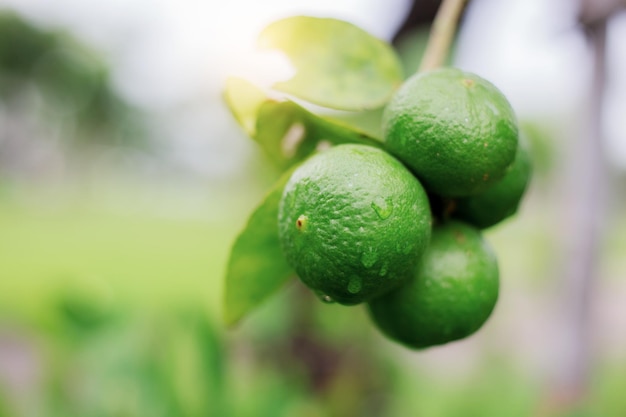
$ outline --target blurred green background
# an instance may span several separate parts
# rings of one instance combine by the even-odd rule
[[[456,48],[457,64],[488,76],[509,95],[532,142],[536,165],[532,187],[518,216],[486,232],[500,259],[502,291],[495,313],[484,328],[466,340],[420,352],[411,352],[384,339],[371,325],[363,308],[321,304],[295,281],[234,329],[225,329],[221,316],[222,282],[230,246],[255,205],[279,174],[229,115],[220,95],[225,76],[244,74],[265,82],[272,67],[251,68],[255,56],[245,54],[256,33],[269,19],[294,14],[334,15],[352,20],[388,40],[408,13],[410,2],[323,2],[316,6],[276,1],[261,7],[240,0],[228,5],[164,2],[148,15],[149,2],[104,6],[67,0],[53,10],[45,1],[0,2],[0,417],[45,416],[146,416],[390,416],[626,416],[626,316],[624,308],[626,259],[625,182],[619,147],[611,151],[609,202],[593,291],[591,307],[580,318],[571,298],[564,266],[573,261],[563,248],[570,235],[568,191],[577,190],[569,161],[585,110],[585,88],[567,88],[567,84],[588,77],[584,41],[580,34],[554,35],[569,15],[541,2],[515,2],[519,26],[493,14],[503,10],[492,1],[478,1],[470,8]],[[580,320],[589,320],[589,367],[584,392],[571,407],[570,392],[560,392],[571,344],[565,329]],[[416,68],[426,38],[423,26],[395,41],[409,72]],[[503,55],[484,22],[510,27],[501,40],[519,48],[515,58]],[[558,39],[541,50],[536,28],[526,44],[511,32],[533,21],[547,39]],[[626,51],[613,46],[612,74],[620,74]],[[534,67],[519,57],[530,50],[546,67]],[[625,91],[621,76],[615,76],[610,102],[620,102],[614,92]],[[626,134],[608,121],[609,140]],[[557,58],[542,59],[565,44],[571,47]],[[625,30],[623,18],[612,30],[614,40]],[[223,38],[240,34],[234,41],[232,49]],[[609,116],[625,108],[608,106]],[[474,43],[481,35],[493,43]],[[550,76],[564,79],[546,86]]]

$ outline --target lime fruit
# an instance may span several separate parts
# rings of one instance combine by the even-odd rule
[[[429,191],[445,197],[463,197],[478,194],[503,177],[507,168],[513,161],[517,147],[518,129],[515,115],[505,96],[491,83],[476,75],[453,68],[445,68],[417,74],[406,80],[389,102],[383,114],[383,133],[387,149],[407,165],[417,176]]]
[[[311,157],[295,170],[286,185],[279,207],[279,237],[286,259],[304,283],[318,294],[322,300],[347,305],[357,304],[382,294],[396,287],[410,278],[429,241],[431,229],[431,215],[427,196],[419,181],[396,159],[383,150],[363,145],[339,145]]]
[[[431,242],[420,262],[413,279],[387,294],[369,302],[370,315],[379,329],[391,339],[412,348],[424,348],[449,342],[466,337],[478,330],[489,317],[497,301],[499,286],[499,275],[496,257],[487,243],[483,239],[478,229],[458,221],[450,221],[433,228]]]
[[[507,170],[504,177],[498,182],[479,195],[458,199],[452,213],[452,217],[459,218],[480,228],[488,228],[515,214],[526,191],[532,172],[532,165],[531,156],[525,140],[520,136],[519,147],[514,161]]]

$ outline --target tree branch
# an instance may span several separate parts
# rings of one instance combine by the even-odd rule
[[[443,0],[431,28],[430,36],[419,70],[421,72],[437,68],[443,65],[449,53],[450,46],[457,30],[458,22],[468,0]]]

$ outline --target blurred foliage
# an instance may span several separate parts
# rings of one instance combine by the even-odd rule
[[[406,79],[412,75],[418,70],[422,57],[425,51],[430,32],[430,26],[426,25],[424,26],[420,26],[407,32],[401,37],[397,41],[395,46],[398,51]]]
[[[106,65],[97,53],[67,33],[59,30],[42,29],[23,19],[13,11],[0,11],[0,103],[10,104],[24,94],[34,88],[42,98],[44,117],[57,124],[62,122],[74,125],[74,134],[63,136],[78,142],[113,144],[141,144],[144,138],[138,120],[139,112],[118,95],[112,87],[110,75]]]
[[[557,146],[554,142],[553,137],[548,128],[537,122],[528,120],[524,120],[520,122],[520,131],[525,135],[529,142],[533,163],[533,175],[537,177],[539,182],[545,182],[549,179],[558,158],[557,157],[558,152],[556,148]]]
[[[248,417],[309,416],[313,417],[368,416],[402,417],[417,416],[464,417],[474,415],[518,417],[535,415],[543,399],[541,383],[516,366],[508,357],[484,355],[471,372],[439,373],[411,361],[380,341],[368,328],[364,317],[349,317],[337,308],[314,305],[312,319],[330,325],[325,329],[311,330],[316,324],[299,321],[298,304],[307,304],[308,298],[296,288],[280,301],[266,307],[261,319],[249,322],[246,329],[228,337],[201,308],[191,306],[151,311],[130,309],[104,325],[75,328],[73,319],[60,314],[55,328],[31,329],[38,336],[21,339],[21,343],[38,343],[42,395],[37,395],[38,385],[22,387],[22,396],[6,396],[0,416],[13,417],[36,415],[72,417],[111,416],[145,417],[166,416],[194,417],[211,416]],[[594,396],[576,414],[555,412],[546,416],[621,416],[625,409],[621,394],[626,387],[623,377],[625,366],[601,367],[596,376],[602,383],[594,384]],[[274,319],[291,337],[280,337],[276,328],[267,325]],[[37,413],[30,414],[21,411],[29,408],[24,401],[36,404]],[[287,312],[297,313],[289,319]]]
[[[103,207],[64,206],[48,212],[18,202],[7,191],[0,199],[0,272],[0,346],[13,345],[37,367],[36,379],[25,385],[14,375],[0,371],[0,417],[93,417],[100,416],[148,417],[163,416],[200,417],[208,416],[251,417],[429,416],[458,417],[477,415],[518,417],[533,415],[543,399],[544,383],[509,352],[489,350],[488,344],[474,360],[471,368],[454,370],[434,354],[406,352],[387,341],[370,326],[365,309],[322,304],[296,281],[262,306],[235,331],[226,331],[221,324],[219,292],[228,247],[223,242],[232,241],[237,230],[237,214],[224,225],[214,221],[166,218],[140,210],[121,216]],[[610,361],[595,369],[593,395],[580,416],[622,415],[626,406],[620,393],[626,389],[626,363]],[[523,252],[514,231],[528,229],[520,227],[507,230],[509,253]],[[13,356],[0,349],[0,369]],[[524,234],[528,245],[536,244]]]
[[[157,197],[126,189],[128,178],[119,178],[114,191],[86,182],[79,185],[87,196],[0,181],[0,417],[223,417],[374,417],[439,416],[443,417],[535,415],[547,386],[539,373],[532,373],[516,352],[494,351],[487,334],[476,355],[469,340],[470,369],[457,369],[435,354],[406,352],[395,347],[372,328],[363,309],[321,304],[296,281],[262,306],[236,330],[226,332],[220,316],[223,278],[230,244],[245,222],[253,187],[234,187],[226,179],[222,195],[212,194],[210,207],[201,206],[204,217],[180,216],[165,203],[178,200],[182,194],[162,189]],[[34,90],[42,97],[46,121],[78,125],[67,138],[74,143],[134,144],[143,137],[135,132],[136,112],[114,92],[106,65],[90,50],[65,33],[40,29],[9,12],[0,12],[0,112]],[[489,237],[499,239],[508,291],[516,291],[515,280],[523,281],[528,301],[549,286],[555,252],[544,200],[522,212],[523,221],[501,233],[497,229]],[[626,416],[626,364],[624,356],[604,359],[594,368],[592,396],[576,416]],[[608,243],[609,269],[617,280],[623,275],[624,219],[619,219]],[[540,131],[528,133],[538,144],[538,169],[549,172],[556,155]],[[400,46],[414,57],[404,63],[408,75],[416,68],[424,41],[413,39]],[[334,114],[330,117],[365,125],[380,120],[377,112]],[[194,197],[208,193],[204,185],[193,191]],[[101,199],[93,205],[85,202],[94,195]],[[129,195],[110,197],[124,188]],[[231,203],[225,206],[222,196],[227,195]]]

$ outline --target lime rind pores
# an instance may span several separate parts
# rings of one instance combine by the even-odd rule
[[[410,278],[430,239],[431,227],[431,214],[427,196],[419,181],[396,159],[383,150],[361,145],[339,145],[311,157],[295,170],[285,188],[279,207],[279,238],[287,260],[304,283],[326,301],[334,301],[346,305],[353,305],[384,294]]]
[[[474,333],[484,324],[491,314],[497,301],[499,288],[499,274],[496,256],[477,228],[458,221],[451,221],[437,226],[433,229],[431,241],[412,280],[393,291],[369,302],[369,311],[374,323],[387,337],[408,347],[418,349],[446,343],[464,338]]]
[[[385,108],[383,115],[383,133],[387,149],[407,165],[417,176],[428,191],[444,197],[463,197],[478,194],[503,177],[507,167],[512,163],[517,148],[518,128],[515,115],[507,99],[493,84],[476,75],[453,68],[444,68],[416,74],[405,81]]]
[[[458,199],[452,212],[452,217],[458,218],[481,228],[488,228],[512,216],[516,213],[528,186],[532,172],[532,160],[528,144],[522,135],[520,137],[519,145],[514,162],[507,170],[504,177],[498,182],[479,195]]]

